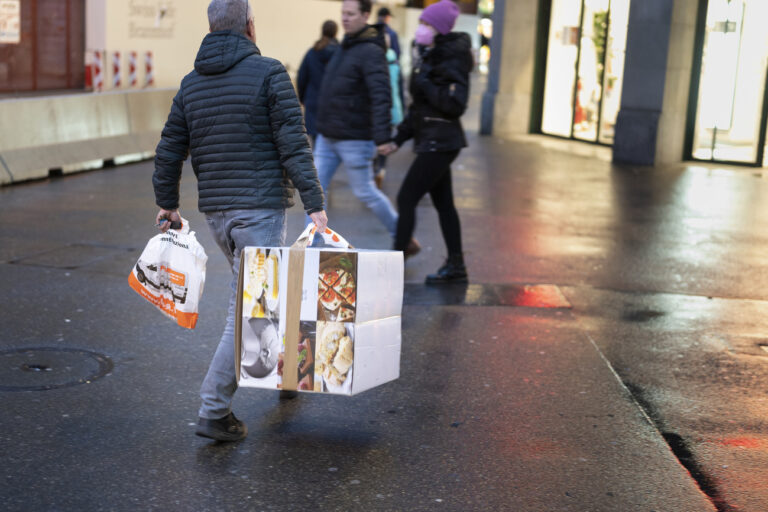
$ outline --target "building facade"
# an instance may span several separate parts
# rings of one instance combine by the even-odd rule
[[[768,3],[763,0],[540,0],[533,2],[495,0],[494,33],[502,35],[492,42],[492,61],[481,124],[484,132],[508,137],[526,133],[537,133],[612,147],[614,161],[646,165],[698,160],[766,167],[766,131],[768,108],[768,32],[761,26],[768,17]]]

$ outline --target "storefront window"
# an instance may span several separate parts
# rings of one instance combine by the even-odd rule
[[[763,25],[768,16],[768,3],[763,0],[708,0],[707,13],[692,156],[696,159],[763,164],[758,161],[758,149],[765,141],[760,141],[760,128],[764,104],[766,66],[768,62],[768,33]]]
[[[629,9],[629,0],[553,0],[552,4],[543,100],[542,123],[541,129],[543,133],[608,144],[612,143],[614,126],[619,107]]]

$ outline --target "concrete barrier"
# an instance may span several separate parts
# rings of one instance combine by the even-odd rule
[[[154,152],[176,91],[172,89],[155,89],[147,91],[121,91],[99,94],[91,93],[6,100],[0,101],[0,185],[47,177],[53,168],[65,173],[100,167],[107,160],[123,161],[151,157]]]

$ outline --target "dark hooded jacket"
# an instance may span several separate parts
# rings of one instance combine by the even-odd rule
[[[391,140],[390,126],[391,92],[388,65],[385,55],[386,47],[383,25],[368,25],[358,33],[344,36],[339,50],[335,52],[326,68],[321,88],[317,122],[318,132],[328,138],[344,140],[374,140],[378,146]]]
[[[206,212],[236,209],[283,209],[293,205],[294,186],[298,189],[306,211],[310,213],[322,210],[324,201],[304,126],[302,112],[289,77],[281,63],[273,59],[262,57],[256,45],[243,35],[226,30],[206,34],[198,52],[193,71],[183,78],[180,88],[175,97],[156,152],[153,182],[157,205],[165,209],[176,209],[179,205],[179,187],[183,160],[191,153],[191,163],[198,180],[199,211]]]
[[[409,90],[412,98],[412,102],[402,123],[398,126],[395,141],[399,146],[409,139],[414,137],[414,149],[417,153],[437,151],[454,151],[467,145],[463,129],[459,118],[466,109],[469,93],[469,75],[474,65],[471,49],[470,37],[466,33],[452,32],[445,35],[437,34],[434,48],[421,49],[421,58],[414,61]]]
[[[305,123],[307,131],[310,135],[317,135],[316,121],[317,111],[319,105],[320,89],[327,64],[336,50],[339,48],[339,44],[335,41],[320,50],[311,49],[307,52],[301,64],[298,72],[297,81],[298,96],[305,109]]]

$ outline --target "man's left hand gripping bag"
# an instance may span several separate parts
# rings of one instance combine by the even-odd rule
[[[195,233],[190,231],[188,221],[182,218],[182,230],[169,230],[150,239],[128,278],[129,285],[141,296],[158,308],[165,315],[173,319],[182,327],[193,329],[196,325],[198,314],[198,305],[203,292],[206,270],[207,255],[195,237]]]

